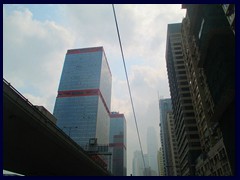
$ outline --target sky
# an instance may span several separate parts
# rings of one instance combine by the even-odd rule
[[[103,46],[112,74],[112,94],[111,111],[116,111],[125,115],[127,123],[127,175],[132,174],[132,161],[134,151],[140,150],[135,123],[130,101],[117,33],[111,4],[89,4],[53,5],[49,4],[35,5],[20,4],[18,5],[8,4],[3,6],[3,77],[9,82],[34,105],[42,105],[52,113],[54,106],[64,61],[67,50],[70,49]],[[185,10],[181,9],[181,5],[169,4],[117,4],[115,7],[122,44],[133,100],[139,131],[144,153],[147,153],[147,127],[154,127],[157,134],[158,142],[157,146],[160,147],[159,111],[158,98],[170,98],[165,58],[167,28],[167,24],[176,23],[181,22],[186,13]]]

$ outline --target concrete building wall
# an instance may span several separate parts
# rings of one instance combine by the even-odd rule
[[[176,137],[177,141],[179,158],[179,162],[181,170],[181,175],[185,176],[188,175],[195,175],[195,160],[200,155],[201,149],[197,126],[189,87],[190,82],[186,74],[186,66],[184,61],[181,30],[182,23],[177,23],[168,25],[167,35],[166,56],[166,60],[168,75],[171,96],[175,123]]]
[[[171,160],[172,160],[170,165],[169,168],[172,168],[173,172],[173,176],[179,176],[180,174],[179,160],[178,153],[178,148],[176,139],[175,130],[174,119],[173,114],[172,112],[168,112],[167,114],[168,130],[169,134],[170,148],[169,150],[171,154]]]
[[[234,5],[228,5],[213,4],[211,5],[183,5],[187,10],[186,18],[183,19],[182,33],[184,50],[185,62],[187,70],[187,75],[191,83],[190,88],[192,98],[198,127],[202,150],[202,154],[198,159],[198,163],[196,166],[198,175],[202,174],[215,175],[230,175],[233,171],[235,158],[234,141],[235,140],[229,137],[235,137],[234,128],[234,115],[235,113],[234,98],[235,91],[234,86],[234,70],[235,54],[234,47],[235,42],[234,38],[235,34],[235,9]],[[226,157],[225,159],[219,158],[219,152],[221,152],[221,156]],[[231,163],[232,169],[229,168]],[[226,116],[228,120],[226,121]]]
[[[158,153],[157,160],[158,158],[158,170],[159,176],[165,176],[166,175],[164,170],[163,155],[162,147],[160,147]]]

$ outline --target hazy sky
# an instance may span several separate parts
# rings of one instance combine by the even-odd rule
[[[112,96],[111,111],[118,111],[125,114],[127,122],[127,157],[128,161],[127,166],[128,170],[127,175],[131,174],[132,166],[133,151],[140,149],[139,145],[129,97],[114,19],[112,5],[108,4],[89,5],[81,4],[79,5],[3,5],[3,77],[9,82],[31,102],[35,105],[44,105],[51,113],[53,110],[56,96],[65,56],[68,49],[99,46],[103,45],[112,74]],[[115,6],[125,59],[130,82],[138,125],[144,152],[147,152],[146,140],[147,128],[151,126],[155,127],[158,137],[159,143],[159,118],[158,95],[165,98],[170,97],[165,60],[165,55],[167,24],[181,22],[185,14],[185,10],[181,10],[181,5],[151,4],[132,4],[124,5],[115,5]]]

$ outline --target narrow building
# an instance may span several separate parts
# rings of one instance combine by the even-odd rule
[[[233,175],[235,170],[235,6],[231,4],[183,4],[182,7],[187,9],[186,17],[183,20],[182,27],[183,49],[188,78],[190,83],[190,89],[201,143],[202,152],[197,161],[196,167],[197,175]]]
[[[112,151],[111,166],[111,171],[114,176],[126,176],[127,170],[127,144],[126,139],[127,141],[126,135],[127,137],[126,130],[126,120],[124,114],[121,114],[117,112],[112,112],[110,115],[110,125],[109,142],[109,146],[111,153]]]
[[[166,60],[170,91],[172,102],[172,106],[174,118],[175,130],[176,138],[178,149],[179,162],[180,170],[180,174],[183,176],[195,175],[195,168],[196,164],[195,161],[201,152],[201,148],[197,126],[196,122],[194,109],[189,87],[191,83],[187,77],[186,66],[184,59],[183,52],[182,38],[181,29],[182,23],[176,23],[174,24],[168,24],[167,32],[166,55]]]

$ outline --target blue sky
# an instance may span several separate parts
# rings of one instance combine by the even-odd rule
[[[14,4],[16,5],[9,4],[5,4],[7,5],[3,5],[6,11],[6,13],[10,14],[14,11],[24,11],[25,9],[29,9],[32,13],[33,19],[44,22],[45,20],[54,21],[58,23],[61,23],[61,14],[59,10],[59,5],[43,4],[35,5],[37,4]]]
[[[103,46],[105,51],[112,74],[112,97],[111,110],[124,113],[127,121],[127,139],[128,175],[131,173],[133,152],[140,149],[138,142],[124,71],[112,8],[112,5],[108,4],[88,5],[84,4],[80,5],[8,5],[3,5],[3,77],[8,81],[19,91],[34,104],[45,106],[51,113],[53,110],[56,96],[65,56],[68,49],[99,46]],[[165,60],[165,55],[167,24],[181,22],[185,14],[185,10],[181,10],[181,5],[152,4],[130,5],[119,4],[115,6],[118,22],[133,98],[144,153],[147,153],[146,140],[146,135],[147,127],[154,126],[159,140],[159,121],[158,94],[163,97],[170,97]]]

